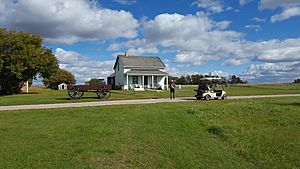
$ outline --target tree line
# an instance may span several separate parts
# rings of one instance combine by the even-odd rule
[[[205,78],[222,78],[217,82],[220,84],[245,84],[249,82],[243,80],[239,77],[236,75],[232,75],[228,77],[230,78],[220,77],[216,75],[206,75],[198,74],[194,74],[192,75],[182,76],[178,77],[174,76],[169,76],[169,80],[175,80],[173,81],[177,84],[186,85],[198,85],[200,81],[200,79]]]

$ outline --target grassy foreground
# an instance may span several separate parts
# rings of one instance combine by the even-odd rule
[[[221,168],[300,168],[300,97],[280,98],[214,101],[194,101],[182,103],[155,104],[145,105],[132,105],[63,109],[14,111],[0,112],[0,168],[106,168]]]
[[[0,106],[15,105],[41,104],[60,103],[82,102],[95,101],[104,101],[98,99],[95,93],[85,93],[83,98],[79,100],[70,100],[68,96],[67,91],[52,90],[41,87],[30,87],[30,94],[26,94],[7,96],[0,96]],[[225,88],[229,96],[248,95],[253,95],[276,94],[289,94],[300,93],[300,84],[265,84],[261,85],[236,85]],[[136,99],[159,98],[169,98],[169,91],[160,91],[162,92],[152,91],[139,92],[129,91],[112,91],[111,96],[108,100],[115,100]],[[198,87],[184,87],[181,89],[176,89],[176,97],[192,97],[196,94],[194,90]]]

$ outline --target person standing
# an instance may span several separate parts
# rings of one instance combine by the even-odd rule
[[[175,99],[175,88],[176,86],[174,81],[172,79],[169,86],[170,88],[170,99]]]

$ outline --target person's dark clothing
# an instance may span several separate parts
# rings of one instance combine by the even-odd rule
[[[171,82],[169,86],[170,86],[170,99],[175,99],[175,88],[176,86],[174,82],[173,83]]]

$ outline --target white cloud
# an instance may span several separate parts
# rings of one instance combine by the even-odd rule
[[[291,82],[295,79],[300,77],[299,75],[300,69],[300,61],[295,61],[297,62],[289,62],[269,63],[257,64],[253,64],[243,73],[243,77],[250,81],[251,82],[257,82],[255,83],[264,82]]]
[[[261,18],[256,17],[252,18],[253,21],[258,22],[266,22],[266,19],[265,18]]]
[[[91,40],[102,40],[121,37],[128,38],[133,38],[137,36],[137,32],[138,22],[131,13],[121,10],[120,11],[107,9],[100,7],[95,1],[79,0],[74,1],[72,0],[60,0],[42,1],[22,0],[14,1],[0,0],[0,8],[4,8],[7,10],[1,10],[0,15],[0,25],[7,28],[15,28],[19,30],[36,33],[44,37],[45,41],[49,43],[66,43],[68,44],[80,41]]]
[[[242,6],[255,0],[239,0],[239,4]]]
[[[260,0],[259,5],[259,9],[275,9],[279,7],[286,7],[284,8],[295,6],[300,5],[300,1],[298,0]]]
[[[245,28],[252,29],[253,29],[257,32],[262,30],[261,26],[259,25],[245,25]]]
[[[131,5],[137,2],[136,0],[112,0],[123,5]]]
[[[224,7],[222,3],[222,1],[218,0],[198,0],[193,2],[193,5],[197,5],[197,7],[202,8],[208,11],[208,12],[215,13],[219,13],[224,11]]]
[[[141,31],[143,34],[143,39],[136,39],[110,45],[109,49],[114,51],[121,50],[130,50],[135,53],[145,53],[145,51],[156,53],[156,49],[159,49],[163,52],[176,53],[171,65],[174,65],[173,70],[169,69],[177,74],[186,74],[191,73],[192,67],[205,64],[208,62],[219,61],[224,60],[224,63],[217,62],[218,65],[228,65],[235,66],[244,65],[252,61],[259,62],[269,62],[275,64],[279,62],[288,62],[300,60],[299,54],[300,38],[280,40],[274,39],[263,41],[248,41],[244,39],[242,33],[230,30],[230,22],[226,21],[221,21],[217,22],[211,19],[203,12],[199,12],[194,15],[166,14],[161,14],[157,16],[152,20],[147,20],[143,21]],[[248,25],[247,28],[261,29],[259,25]]]
[[[223,52],[222,49],[225,44],[232,42],[240,38],[242,34],[234,31],[230,31],[224,30],[229,26],[230,22],[226,21],[216,22],[209,19],[204,13],[199,12],[194,15],[167,14],[158,15],[152,20],[144,22],[143,26],[143,30],[145,38],[148,43],[154,43],[166,48],[176,49],[177,53],[188,52],[201,51],[202,54],[206,54],[214,53]]]
[[[77,81],[77,83],[82,83],[92,78],[105,78],[105,80],[107,76],[113,72],[113,70],[112,69],[115,61],[114,60],[108,61],[101,61],[93,60],[76,52],[72,51],[67,51],[63,49],[59,48],[57,48],[54,53],[55,55],[58,59],[60,68],[65,69],[69,71],[74,74]]]
[[[271,22],[276,22],[288,19],[292,17],[299,16],[300,16],[300,6],[298,7],[294,7],[285,9],[282,13],[278,14],[275,15],[271,17]]]
[[[271,22],[276,22],[288,19],[292,17],[299,16],[300,16],[300,1],[298,0],[261,0],[258,7],[260,10],[269,9],[274,9],[279,8],[283,10],[278,14],[273,15],[271,18]]]
[[[300,59],[300,46],[295,46],[293,47],[287,46],[280,48],[267,49],[261,52],[257,57],[258,60],[263,61],[274,62],[283,61],[287,62],[292,61],[299,61]]]
[[[249,62],[249,59],[245,58],[241,59],[229,59],[224,62],[223,65],[236,66],[238,66]]]

